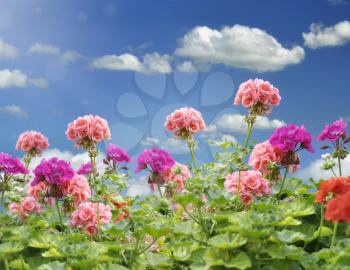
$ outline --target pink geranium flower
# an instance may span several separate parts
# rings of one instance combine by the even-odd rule
[[[21,219],[24,220],[30,215],[34,213],[41,213],[42,211],[40,204],[38,203],[34,197],[28,196],[30,197],[26,197],[19,203],[14,202],[10,203],[9,208],[10,213],[20,216]]]
[[[325,125],[325,126],[321,134],[317,137],[318,141],[322,141],[326,140],[331,141],[335,141],[343,136],[347,135],[346,134],[347,123],[346,122],[344,119],[340,119],[333,122],[333,123],[329,125]]]
[[[26,131],[20,135],[16,144],[16,148],[17,150],[21,150],[32,155],[32,156],[36,156],[41,155],[43,151],[47,150],[49,146],[48,140],[42,133],[35,131]]]
[[[67,196],[68,195],[73,197],[73,202],[74,206],[78,206],[80,203],[88,201],[86,200],[91,197],[91,190],[89,185],[85,177],[81,175],[76,174],[73,178],[66,182],[62,185],[62,190],[63,194]]]
[[[175,190],[176,192],[180,192],[185,190],[185,181],[192,177],[192,175],[189,169],[186,165],[178,163],[174,163],[176,164],[172,167],[164,171],[162,175],[164,179],[165,183],[170,183],[175,184]]]

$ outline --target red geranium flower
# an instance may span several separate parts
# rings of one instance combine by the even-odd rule
[[[348,192],[341,195],[337,196],[329,201],[326,206],[325,217],[326,220],[334,222],[349,222],[350,220],[350,193],[348,190]]]
[[[333,198],[337,197],[338,195],[342,195],[350,191],[350,177],[335,177],[323,182],[321,182],[320,186],[320,190],[317,192],[316,197],[316,202],[321,204],[326,202],[325,201],[326,197],[331,193],[333,194]]]

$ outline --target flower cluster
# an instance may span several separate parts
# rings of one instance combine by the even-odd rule
[[[42,211],[40,204],[38,203],[34,197],[30,196],[26,197],[19,203],[14,202],[10,203],[9,207],[9,211],[13,214],[20,216],[22,220],[24,220],[30,215],[34,213],[41,213]]]
[[[332,178],[326,181],[321,182],[319,190],[316,195],[316,202],[322,204],[326,204],[325,219],[331,221],[336,222],[340,221],[345,222],[350,222],[350,177],[338,177],[336,178]]]
[[[86,200],[91,197],[91,190],[89,185],[85,177],[81,175],[76,174],[73,178],[68,181],[64,182],[62,186],[62,191],[64,195],[73,197],[73,205],[77,207],[80,203],[88,201]]]
[[[130,156],[128,154],[123,148],[119,147],[114,144],[109,144],[107,147],[107,154],[106,152],[107,159],[112,161],[115,163],[130,162],[131,160]]]
[[[258,170],[262,172],[263,174],[267,174],[271,172],[271,171],[268,167],[273,164],[278,164],[281,162],[282,158],[282,151],[278,149],[273,147],[269,141],[265,141],[265,142],[258,144],[256,144],[252,152],[248,162],[249,164],[254,170]]]
[[[91,162],[87,162],[87,163],[82,164],[77,171],[77,174],[82,175],[88,175],[93,173],[93,171],[92,167]]]
[[[206,128],[206,126],[202,116],[200,112],[192,108],[185,107],[175,110],[171,115],[167,116],[165,124],[166,130],[175,134],[175,137],[185,140],[191,139],[194,134]]]
[[[33,187],[43,181],[50,185],[58,187],[62,186],[66,182],[73,178],[74,172],[70,165],[70,163],[59,159],[55,157],[47,160],[43,159],[41,162],[35,169],[34,172],[35,176],[31,184]]]
[[[333,123],[329,125],[325,125],[324,129],[323,130],[319,136],[317,137],[318,141],[322,141],[326,140],[331,141],[335,141],[342,137],[346,135],[346,131],[347,125],[346,121],[344,119],[340,119],[333,122]]]
[[[21,150],[33,156],[36,156],[41,155],[42,152],[48,149],[49,145],[48,140],[42,133],[35,131],[27,131],[23,133],[19,135],[19,137],[16,144],[16,148],[17,150]]]
[[[279,90],[267,81],[264,81],[260,79],[251,80],[251,79],[245,82],[240,85],[235,98],[234,103],[236,105],[242,104],[242,105],[250,110],[253,114],[257,115],[261,115],[264,113],[270,113],[272,106],[276,106],[279,105],[281,98],[279,94]]]
[[[112,215],[110,207],[101,203],[84,202],[80,204],[77,210],[73,212],[71,217],[70,222],[73,227],[82,228],[88,235],[92,236],[98,232],[98,225],[105,224],[109,223],[111,219]]]
[[[304,126],[297,126],[291,123],[290,125],[276,129],[272,135],[269,140],[272,146],[284,152],[294,152],[299,150],[304,149],[312,153],[314,152],[314,148],[313,148],[311,143],[312,141],[312,137],[310,133],[306,129]]]
[[[66,132],[67,139],[76,141],[76,147],[83,147],[84,149],[88,149],[97,143],[103,140],[109,140],[111,137],[111,135],[107,120],[104,119],[98,116],[91,115],[87,115],[82,117],[79,117],[68,125]]]
[[[17,158],[14,158],[10,155],[6,153],[0,152],[0,172],[4,172],[6,174],[27,174],[29,173],[28,169],[26,169],[22,162]]]
[[[171,155],[166,151],[156,148],[152,148],[151,150],[147,149],[144,149],[142,153],[138,156],[137,161],[138,165],[136,169],[135,170],[136,174],[142,170],[147,169],[154,173],[162,174],[166,169],[168,169],[172,168],[175,163],[175,162]]]
[[[162,175],[164,179],[165,183],[169,184],[174,185],[174,191],[179,192],[185,190],[185,181],[190,178],[192,177],[192,175],[189,169],[186,165],[182,164],[176,163],[173,167],[164,171]]]
[[[249,202],[253,200],[254,196],[261,197],[261,196],[270,195],[272,191],[267,180],[263,178],[262,174],[258,171],[250,170],[251,171],[236,172],[227,175],[224,184],[226,191],[230,193],[238,193],[240,196],[244,204],[248,204]]]

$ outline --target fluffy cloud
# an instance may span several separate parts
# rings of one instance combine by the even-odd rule
[[[290,49],[284,47],[272,36],[263,30],[240,25],[235,25],[231,27],[225,27],[220,30],[212,29],[205,26],[200,26],[196,27],[187,33],[180,41],[180,47],[176,49],[175,54],[182,57],[188,57],[193,59],[197,66],[206,66],[214,64],[222,64],[239,68],[243,68],[260,72],[281,70],[288,65],[300,63],[304,58],[304,52],[303,48],[299,46],[295,46]]]
[[[0,89],[2,89],[14,87],[19,87],[21,88],[26,87],[29,85],[33,85],[40,88],[45,88],[49,85],[48,84],[46,79],[38,78],[30,78],[23,72],[19,70],[15,69],[16,70],[2,69],[4,70],[0,70]]]
[[[128,180],[128,185],[127,196],[133,197],[138,196],[143,196],[150,195],[152,192],[148,184],[147,180],[147,176],[144,175],[142,176]]]
[[[219,127],[215,124],[211,124],[206,127],[206,129],[199,134],[200,137],[206,139],[211,139],[217,141],[236,141],[236,139],[232,136],[221,131],[220,131]]]
[[[19,107],[20,106],[15,105],[6,105],[8,106],[0,107],[0,112],[15,116],[25,117],[29,114]]]
[[[163,140],[156,138],[151,137],[147,137],[141,141],[141,144],[146,147],[151,147],[156,146],[167,151],[168,151],[173,154],[184,154],[189,152],[188,148],[185,142],[172,138],[168,138]]]
[[[316,24],[314,23],[310,25],[310,32],[301,34],[303,35],[305,45],[313,49],[324,47],[337,46],[343,45],[348,42],[350,42],[350,21],[343,21],[333,25],[335,26],[326,27],[321,24]]]
[[[176,69],[181,72],[196,72],[197,70],[194,66],[192,62],[190,61],[183,61],[183,62],[177,65]]]
[[[297,176],[301,178],[306,179],[312,178],[317,181],[321,179],[327,179],[333,176],[332,172],[328,170],[323,170],[321,167],[324,161],[321,159],[317,159],[309,164],[308,166],[300,170],[297,174]],[[350,175],[350,156],[347,156],[347,158],[341,162],[342,166],[342,174],[347,176]],[[338,173],[337,166],[336,164],[335,171],[337,173]]]
[[[75,51],[69,50],[62,51],[59,47],[48,44],[38,43],[34,43],[27,51],[31,54],[40,54],[51,55],[57,57],[60,62],[63,63],[68,63],[73,62],[77,60],[82,57],[82,55]]]
[[[143,61],[140,61],[139,58],[131,54],[127,53],[120,55],[107,55],[97,58],[92,61],[90,65],[92,68],[101,69],[125,71],[134,71],[144,73],[170,73],[172,70],[170,62],[172,58],[168,55],[161,55],[156,52],[151,54],[147,54],[143,57]]]
[[[4,42],[1,38],[0,40],[0,59],[4,59],[15,58],[18,56],[18,52],[16,48],[13,46]]]
[[[216,121],[216,125],[221,129],[231,132],[246,132],[247,130],[247,124],[244,120],[245,115],[235,114],[223,114],[223,115],[219,117]],[[275,119],[271,120],[264,116],[258,116],[254,124],[254,128],[260,130],[265,130],[278,128],[286,125],[285,121]]]

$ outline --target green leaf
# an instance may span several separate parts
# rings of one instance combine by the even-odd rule
[[[58,261],[55,261],[47,264],[45,264],[41,265],[37,270],[64,270],[66,269],[65,265],[66,264]]]
[[[287,217],[278,223],[277,226],[283,227],[286,226],[297,226],[301,224],[301,221],[298,220],[292,217],[289,216]]]
[[[9,263],[9,265],[11,269],[20,270],[29,270],[30,268],[28,264],[21,258],[14,260]]]
[[[149,252],[145,254],[148,264],[152,267],[161,267],[170,266],[171,264],[169,258],[161,254],[153,253]]]
[[[304,241],[306,237],[303,233],[299,232],[297,232],[289,230],[282,230],[284,231],[280,231],[276,232],[277,237],[281,242],[288,243],[293,243],[299,241]]]
[[[193,222],[191,221],[186,221],[175,225],[173,228],[175,234],[187,235],[191,235],[193,226]]]
[[[54,257],[64,257],[64,255],[55,248],[52,248],[47,251],[43,253],[42,252],[42,256],[46,258],[49,257],[47,258]]]
[[[208,240],[208,244],[214,247],[216,247],[222,249],[226,249],[235,248],[239,247],[243,245],[247,242],[247,239],[239,234],[232,233],[227,233],[223,234],[217,235]]]
[[[10,254],[17,253],[23,250],[24,249],[24,245],[18,242],[8,242],[0,244],[0,254]]]
[[[175,259],[178,261],[184,261],[188,260],[191,256],[192,250],[193,248],[190,246],[176,246],[173,250],[173,254]]]
[[[28,246],[40,249],[48,249],[54,247],[56,247],[55,242],[55,237],[51,234],[40,234],[35,237],[30,239],[28,245]]]
[[[311,215],[315,213],[315,209],[313,204],[308,203],[306,200],[296,199],[290,202],[286,202],[282,203],[279,207],[283,214],[286,216],[294,217],[305,216]]]
[[[251,267],[251,261],[249,257],[243,252],[240,252],[233,254],[227,251],[223,252],[222,250],[214,248],[208,248],[205,253],[204,258],[205,262],[206,260],[207,266],[223,266],[231,268],[244,269]]]
[[[170,229],[170,227],[166,225],[163,225],[159,223],[154,223],[156,222],[149,224],[144,227],[145,231],[149,234],[155,238],[158,238],[169,233]]]
[[[304,250],[298,247],[291,245],[286,245],[274,244],[270,246],[269,246],[267,250],[267,252],[271,258],[276,259],[284,259],[286,258],[296,260],[300,260],[301,257],[305,254]]]

